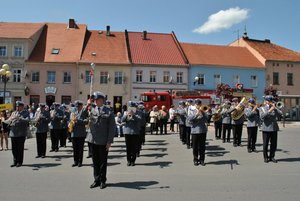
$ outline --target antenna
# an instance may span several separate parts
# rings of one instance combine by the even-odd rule
[[[239,29],[236,30],[232,33],[237,33],[237,37],[238,45],[239,47],[239,37],[240,37],[239,33]]]
[[[248,38],[247,33],[247,28],[245,24],[244,29],[243,39],[244,38]]]

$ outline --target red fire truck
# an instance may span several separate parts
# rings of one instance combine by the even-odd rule
[[[141,94],[141,99],[144,103],[146,110],[149,111],[153,106],[157,105],[159,109],[160,109],[162,105],[166,106],[168,110],[172,104],[177,105],[178,105],[179,101],[186,101],[186,99],[200,99],[202,100],[202,104],[209,105],[211,104],[211,97],[209,96],[205,96],[201,95],[199,91],[173,91],[172,94],[170,92],[164,91],[166,92],[145,92]]]

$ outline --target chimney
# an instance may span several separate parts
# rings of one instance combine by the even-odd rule
[[[147,31],[143,31],[143,37],[142,35],[143,40],[147,40]]]
[[[266,44],[267,43],[271,43],[270,39],[265,39]]]
[[[69,24],[68,28],[72,28],[73,29],[77,28],[76,24],[74,19],[69,19]]]
[[[106,26],[106,36],[110,36],[111,35],[110,30],[110,26]]]

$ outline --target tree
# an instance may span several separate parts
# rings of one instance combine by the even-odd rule
[[[221,96],[225,99],[232,99],[233,95],[233,90],[228,84],[220,83],[222,84],[218,84],[216,90],[216,94],[217,96]]]

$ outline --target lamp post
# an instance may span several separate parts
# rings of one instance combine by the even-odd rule
[[[0,68],[0,73],[2,81],[4,84],[4,89],[3,100],[4,105],[5,103],[6,89],[6,85],[9,80],[9,79],[11,75],[10,66],[7,64],[3,64],[1,70]]]

